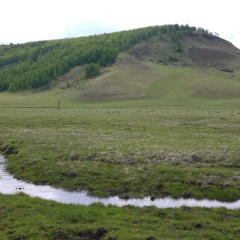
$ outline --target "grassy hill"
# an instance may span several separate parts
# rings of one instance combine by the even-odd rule
[[[100,100],[132,98],[159,98],[164,101],[167,100],[186,100],[223,98],[227,99],[234,98],[238,98],[240,87],[240,77],[239,73],[240,65],[240,54],[238,49],[233,47],[225,41],[215,37],[211,40],[193,35],[189,37],[185,37],[181,40],[183,48],[182,53],[174,53],[170,39],[155,37],[136,45],[127,51],[119,55],[115,64],[111,67],[104,70],[101,75],[84,83],[84,88],[77,91],[73,94],[77,99],[86,100]],[[174,62],[165,60],[170,56],[175,54],[178,56],[178,60]],[[203,52],[199,55],[197,51]]]
[[[175,50],[171,33],[165,33],[152,36],[145,40],[135,44],[127,50],[118,54],[114,64],[101,68],[100,74],[89,79],[84,78],[84,73],[85,65],[76,66],[72,68],[66,73],[42,87],[28,91],[21,91],[15,95],[3,93],[0,96],[2,106],[19,105],[19,95],[24,103],[26,98],[26,104],[21,106],[55,106],[58,99],[62,100],[62,106],[78,105],[84,102],[90,102],[116,100],[142,99],[153,100],[152,104],[168,105],[169,104],[197,104],[202,101],[217,101],[221,104],[239,104],[240,80],[240,50],[235,47],[230,43],[216,36],[196,32],[192,34],[180,34],[178,38],[181,48],[180,52]],[[8,97],[14,101],[6,100]],[[27,100],[30,96],[31,101]]]
[[[119,52],[111,64],[101,65],[100,73],[90,78],[84,78],[85,67],[89,62],[74,65],[67,71],[39,87],[14,92],[4,91],[0,93],[0,151],[8,160],[7,168],[15,177],[38,184],[45,184],[69,190],[85,190],[90,194],[96,196],[119,196],[126,199],[134,197],[140,198],[152,196],[156,198],[169,197],[178,198],[215,199],[223,201],[237,201],[240,197],[239,181],[240,153],[239,129],[240,125],[239,97],[240,87],[240,59],[239,50],[223,39],[204,32],[176,33],[169,31],[150,35],[135,42]],[[9,196],[0,194],[1,203],[0,208],[1,216],[0,239],[7,239],[53,239],[212,239],[238,239],[240,226],[239,220],[240,210],[201,208],[158,209],[154,207],[138,208],[128,206],[120,208],[98,204],[88,206],[64,205],[45,200],[33,199],[23,194]],[[70,44],[70,40],[63,41],[40,43],[54,46],[58,44]],[[8,63],[0,72],[17,67],[20,63]],[[61,100],[61,109],[57,109],[58,100]],[[29,216],[33,226],[29,229]],[[100,36],[107,39],[111,36]],[[44,53],[39,59],[44,59]]]

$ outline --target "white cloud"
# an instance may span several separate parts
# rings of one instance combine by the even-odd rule
[[[119,1],[101,0],[103,1],[95,0],[88,1],[72,0],[2,0],[1,5],[0,19],[1,23],[0,43],[33,41],[37,40],[63,38],[66,37],[75,37],[81,35],[98,34],[98,33],[118,31],[154,25],[175,24],[188,24],[191,26],[202,27],[208,29],[213,32],[217,32],[221,35],[219,36],[231,41],[240,48],[240,30],[238,27],[238,21],[236,21],[238,14],[238,0],[218,1],[220,0],[203,0],[199,1],[185,0],[170,0],[166,1],[158,0],[151,0],[145,1],[141,0],[135,1],[125,0]]]
[[[68,37],[75,36],[73,37],[82,36],[86,36],[95,34],[108,33],[120,30],[116,26],[112,26],[108,24],[102,24],[94,19],[90,19],[88,20],[79,22],[68,25],[70,26],[65,26],[65,28],[63,28],[62,35],[62,36],[67,38]]]

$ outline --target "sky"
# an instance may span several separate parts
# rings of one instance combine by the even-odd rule
[[[170,24],[187,24],[190,26],[201,27],[210,31],[218,33],[220,37],[233,43],[236,47],[240,48],[240,27],[238,26],[239,6],[239,0],[159,0],[83,0],[1,0],[0,7],[0,44],[21,43],[32,41],[55,39],[68,38],[120,31],[150,26]]]

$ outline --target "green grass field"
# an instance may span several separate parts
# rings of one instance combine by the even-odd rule
[[[55,88],[37,93],[25,92],[12,94],[8,93],[0,93],[0,150],[8,160],[8,170],[18,178],[40,184],[48,184],[70,190],[88,190],[89,194],[99,196],[107,196],[118,195],[123,198],[136,197],[141,198],[152,194],[156,197],[170,196],[175,198],[192,196],[197,199],[205,198],[226,201],[234,201],[240,198],[240,190],[239,186],[240,146],[239,130],[240,126],[240,99],[238,95],[240,88],[240,78],[236,72],[234,77],[226,73],[184,68],[173,68],[169,66],[160,66],[150,62],[140,66],[130,59],[131,68],[124,55],[123,63],[106,69],[100,76],[84,82],[73,81],[70,88]],[[1,227],[0,239],[33,239],[36,234],[42,239],[98,239],[237,239],[239,235],[239,210],[187,208],[159,210],[155,208],[105,207],[99,204],[87,207],[57,204],[52,202],[34,199],[21,194],[17,196],[0,196]],[[25,228],[30,221],[34,224],[31,229]],[[57,109],[58,100],[61,100],[61,109]],[[149,74],[144,70],[146,66],[151,69]],[[109,93],[116,92],[116,98]],[[103,238],[96,238],[99,233]]]
[[[106,239],[136,239],[201,239],[238,239],[240,226],[239,221],[240,211],[227,210],[223,208],[218,209],[196,208],[183,207],[178,209],[158,209],[154,207],[139,208],[127,206],[119,208],[112,206],[105,207],[100,204],[96,204],[88,206],[65,205],[38,199],[32,199],[22,194],[15,196],[6,196],[0,195],[0,217],[1,221],[0,230],[0,237],[2,240],[9,239]]]

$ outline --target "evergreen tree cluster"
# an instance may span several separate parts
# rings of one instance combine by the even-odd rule
[[[44,85],[66,73],[72,68],[81,65],[87,64],[85,75],[89,77],[95,74],[99,71],[99,67],[108,66],[114,63],[119,52],[123,51],[135,44],[141,41],[148,39],[149,37],[165,33],[172,33],[174,42],[174,33],[181,32],[191,33],[197,29],[194,27],[176,25],[167,25],[142,28],[132,30],[98,35],[94,35],[86,37],[72,38],[57,40],[42,41],[19,44],[0,45],[0,92],[7,91],[14,92],[26,89],[33,89]]]
[[[87,64],[85,68],[85,77],[88,78],[98,74],[100,70],[100,68],[98,64],[90,63],[91,64]]]

